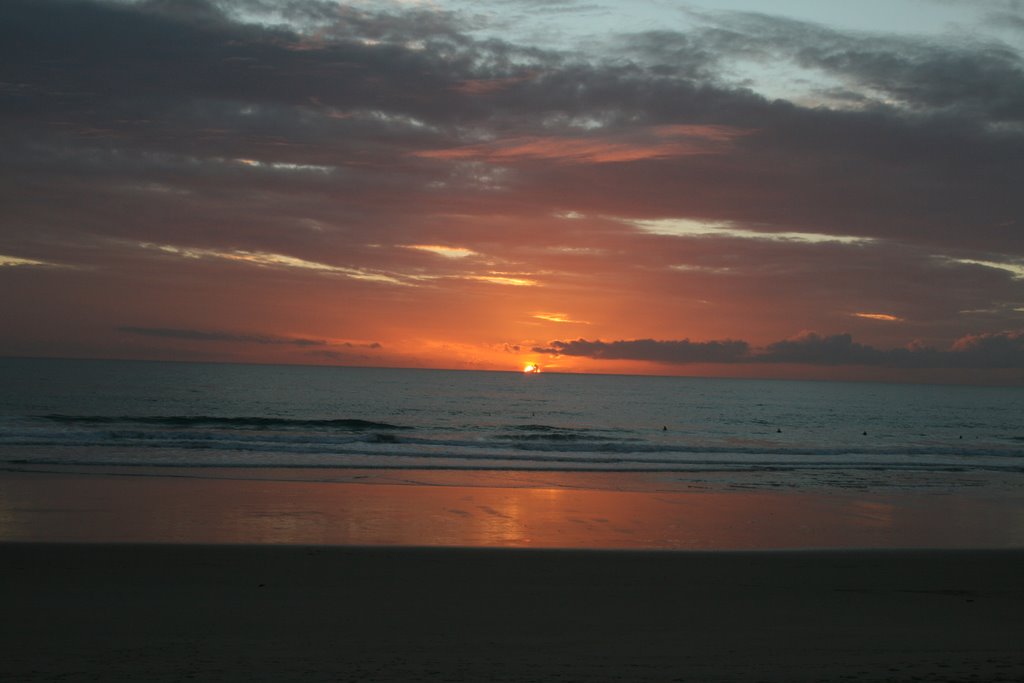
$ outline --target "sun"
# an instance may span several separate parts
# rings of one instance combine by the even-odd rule
[[[522,371],[525,373],[538,373],[541,371],[539,365],[535,363],[528,363],[524,365]]]

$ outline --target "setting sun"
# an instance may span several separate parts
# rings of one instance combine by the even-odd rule
[[[538,373],[541,371],[539,365],[535,363],[527,363],[523,368],[523,373]]]

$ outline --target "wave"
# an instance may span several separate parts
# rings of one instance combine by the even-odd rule
[[[826,435],[806,435],[788,442],[755,435],[663,433],[660,429],[629,429],[606,426],[494,423],[488,415],[478,421],[442,427],[419,423],[414,428],[379,420],[344,418],[315,419],[203,415],[106,415],[54,413],[0,418],[0,455],[0,462],[66,463],[206,467],[332,467],[515,470],[580,470],[731,471],[739,468],[829,470],[843,469],[937,471],[963,468],[1020,472],[1024,463],[1024,450],[1013,432],[1002,439],[922,441],[922,434],[898,442],[855,439],[840,443]]]
[[[630,435],[635,434],[634,430],[616,429],[563,427],[544,424],[523,424],[501,427],[507,431],[493,435],[491,439],[496,442],[509,441],[514,443],[523,442],[638,442],[642,440]]]
[[[617,437],[594,434],[590,434],[583,432],[566,431],[562,432],[541,433],[523,434],[498,434],[491,437],[495,440],[507,440],[515,442],[522,441],[596,441],[600,442],[619,441],[624,440],[620,437]]]
[[[975,458],[1004,458],[1024,461],[1024,453],[1018,448],[1002,448],[993,444],[969,446],[950,445],[828,446],[743,445],[722,443],[660,443],[631,439],[615,440],[605,437],[582,434],[567,434],[553,438],[510,438],[506,435],[477,439],[458,438],[453,435],[407,435],[381,429],[303,432],[182,429],[166,430],[104,428],[71,432],[55,429],[10,429],[0,431],[0,447],[30,446],[143,448],[151,452],[156,449],[246,451],[262,453],[342,455],[357,453],[375,455],[391,451],[410,457],[465,457],[498,459],[512,457],[562,457],[570,461],[592,456],[603,460],[622,458],[646,461],[653,457],[663,457],[676,462],[704,456],[720,458],[790,458],[813,459],[829,462],[843,457],[886,458],[894,461],[919,458],[956,458],[968,461]]]
[[[396,430],[413,429],[410,427],[366,420],[347,418],[319,419],[302,419],[267,417],[180,416],[90,416],[51,414],[42,416],[41,419],[64,424],[98,425],[109,424],[136,424],[173,427],[221,427],[245,429],[273,429],[324,428],[354,430],[369,430],[373,429]]]
[[[505,428],[515,431],[546,433],[573,433],[585,431],[586,432],[611,433],[624,434],[635,433],[634,430],[621,428],[601,428],[589,427],[585,428],[569,427],[565,427],[543,424],[522,424],[518,425],[510,425]]]

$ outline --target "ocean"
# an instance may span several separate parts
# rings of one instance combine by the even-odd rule
[[[0,464],[15,469],[58,466],[79,468],[231,468],[286,478],[294,470],[330,472],[344,470],[426,470],[654,472],[692,482],[705,477],[790,487],[889,485],[912,488],[931,484],[940,473],[1018,476],[1024,472],[1024,388],[666,377],[86,360],[0,359]]]

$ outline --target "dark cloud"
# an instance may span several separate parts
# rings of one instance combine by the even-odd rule
[[[876,94],[878,104],[882,106],[884,97],[910,107],[916,112],[982,118],[987,121],[1020,121],[1024,115],[1024,64],[1018,52],[1003,44],[973,40],[966,36],[951,40],[927,37],[846,33],[815,24],[756,13],[729,13],[704,16],[713,26],[692,36],[679,36],[678,43],[694,46],[689,50],[719,60],[736,57],[789,62],[804,68],[815,69]]]
[[[644,360],[667,363],[728,363],[737,362],[747,357],[749,346],[746,342],[729,340],[723,341],[693,342],[689,340],[667,341],[660,341],[649,339],[607,342],[579,339],[572,341],[552,341],[548,347],[534,347],[533,352],[556,355],[577,356],[610,360]]]
[[[883,350],[855,342],[849,334],[826,336],[810,333],[768,345],[753,356],[754,362],[771,363],[794,363],[818,365],[850,365],[901,368],[965,368],[972,369],[1003,368],[1024,369],[1024,332],[1009,331],[989,334],[968,336],[955,342],[949,350],[939,350],[925,346],[914,345],[909,347]]]
[[[761,15],[729,15],[715,26],[687,33],[665,31],[628,37],[635,60],[607,62],[468,37],[458,17],[438,12],[375,13],[319,2],[286,2],[281,13],[294,23],[259,26],[232,18],[271,6],[263,2],[172,2],[125,4],[12,0],[1,7],[0,52],[6,84],[7,173],[13,194],[23,195],[45,182],[62,205],[101,200],[121,203],[128,179],[193,193],[160,198],[208,223],[215,213],[234,212],[230,222],[249,220],[252,201],[289,202],[277,214],[327,215],[342,205],[355,221],[402,226],[425,207],[448,204],[471,212],[484,203],[541,213],[567,207],[614,215],[685,215],[745,222],[767,231],[801,228],[827,233],[875,236],[933,245],[962,246],[969,226],[973,246],[1020,254],[1020,245],[999,226],[1024,212],[1013,182],[1024,173],[1024,143],[1020,134],[989,128],[1013,116],[1024,88],[1015,54],[989,46],[941,46],[908,39],[855,36]],[[566,168],[543,156],[478,160],[417,158],[416,153],[467,147],[484,140],[519,139],[597,149],[665,124],[720,125],[755,131],[726,154],[703,157],[650,156],[601,167]],[[860,111],[829,111],[773,102],[717,79],[722,59],[766,55],[814,67],[907,101],[908,111],[879,105]],[[476,94],[464,84],[503,83]],[[231,227],[234,239],[260,241]],[[236,159],[256,159],[262,166],[241,166]]]
[[[814,333],[806,333],[795,338],[775,342],[760,350],[749,359],[761,363],[790,363],[833,366],[844,365],[872,366],[877,365],[918,367],[922,361],[926,364],[936,362],[938,354],[932,349],[899,349],[883,351],[870,346],[854,342],[850,334],[843,334],[824,336]]]
[[[822,336],[816,333],[805,333],[795,338],[774,342],[762,348],[752,348],[747,342],[734,340],[704,342],[640,340],[605,342],[580,339],[572,341],[553,341],[546,347],[534,347],[533,352],[561,356],[577,356],[605,360],[636,360],[670,364],[729,363],[790,364],[824,366],[867,366],[909,369],[925,368],[968,369],[1007,368],[1024,369],[1024,332],[1012,331],[991,334],[971,336],[958,340],[949,350],[943,351],[921,346],[883,350],[853,341],[851,334]]]
[[[284,337],[272,335],[228,332],[223,331],[207,330],[122,326],[117,328],[119,331],[142,336],[199,341],[226,342],[238,342],[256,344],[305,346],[323,346],[329,343],[324,340]]]
[[[961,354],[965,357],[984,359],[992,367],[1024,367],[1024,332],[1020,331],[990,334],[969,335],[958,340],[953,346],[951,354]]]

